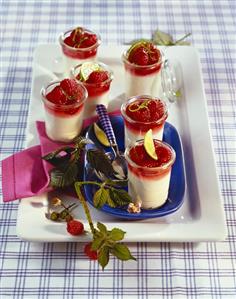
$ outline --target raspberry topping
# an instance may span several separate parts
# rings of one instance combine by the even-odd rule
[[[46,99],[55,104],[68,105],[72,104],[79,101],[83,96],[83,91],[79,85],[78,85],[74,79],[65,79],[60,82],[60,84],[56,86],[53,90],[46,94]]]
[[[75,236],[80,235],[84,233],[84,227],[83,223],[79,222],[81,221],[74,220],[70,220],[72,221],[67,222],[67,231],[71,234]]]
[[[91,243],[89,243],[85,245],[84,249],[84,253],[92,260],[96,260],[98,259],[98,255],[97,251],[92,250],[91,247]]]
[[[127,57],[129,62],[135,64],[142,66],[155,64],[159,61],[161,56],[160,52],[152,42],[139,42],[135,44],[131,46],[131,47],[128,51],[128,57]]]
[[[97,38],[96,34],[91,33],[87,31],[83,28],[81,27],[77,27],[71,32],[69,36],[64,39],[64,44],[65,42],[68,46],[76,48],[86,48],[90,47],[95,44],[96,44],[97,40]]]
[[[165,146],[161,145],[161,144],[154,140],[155,149],[158,159],[156,160],[152,159],[147,153],[145,149],[143,144],[140,144],[132,148],[129,153],[130,159],[138,165],[144,167],[148,167],[150,168],[163,166],[171,160],[172,156],[170,149]]]
[[[89,76],[87,80],[84,82],[89,83],[100,83],[105,81],[109,78],[108,73],[107,71],[93,71]]]
[[[157,121],[163,117],[166,111],[165,112],[165,107],[163,103],[159,100],[139,99],[127,105],[126,112],[127,116],[136,121],[143,122],[153,122]]]

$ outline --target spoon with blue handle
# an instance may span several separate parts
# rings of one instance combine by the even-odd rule
[[[112,126],[106,107],[102,104],[100,104],[96,106],[96,111],[98,115],[99,120],[105,133],[107,136],[109,142],[114,154],[114,158],[112,162],[113,169],[114,169],[117,174],[114,175],[120,179],[125,179],[127,176],[127,163],[123,154],[121,154],[119,150],[114,132]]]

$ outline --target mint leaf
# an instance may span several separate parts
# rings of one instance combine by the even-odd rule
[[[130,251],[127,246],[123,244],[118,243],[116,244],[115,244],[111,251],[111,253],[119,259],[124,261],[132,259],[130,260],[136,260],[136,258],[132,256],[132,253],[131,255]]]
[[[109,192],[111,200],[117,205],[115,206],[123,206],[132,202],[132,198],[130,196],[125,190],[121,189],[117,189],[111,188],[113,189],[109,189]]]
[[[118,228],[113,228],[110,232],[110,238],[114,241],[119,241],[123,239],[126,232],[125,232],[122,230]]]
[[[100,208],[107,202],[109,197],[110,197],[109,195],[109,191],[107,190],[103,187],[102,187],[96,191],[93,197],[93,201],[94,205],[96,208]]]
[[[101,265],[103,270],[104,270],[104,269],[108,263],[109,261],[109,247],[105,246],[102,248],[101,249],[98,254],[98,261],[100,265]]]
[[[174,44],[172,36],[170,34],[163,32],[159,30],[156,30],[153,34],[152,39],[153,43],[157,44],[158,45],[166,45],[164,46],[172,45]]]
[[[95,171],[102,172],[105,176],[109,177],[112,177],[115,173],[110,160],[107,156],[102,150],[96,149],[89,149],[87,153],[87,159],[92,169],[93,168],[97,170]]]

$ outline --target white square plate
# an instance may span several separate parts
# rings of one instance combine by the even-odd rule
[[[181,136],[185,160],[186,180],[186,191],[182,207],[176,212],[165,217],[136,221],[120,220],[90,207],[94,222],[101,221],[110,228],[118,227],[126,231],[125,241],[129,242],[142,241],[152,242],[163,241],[173,242],[194,241],[210,241],[223,240],[226,236],[226,228],[224,211],[222,205],[209,129],[205,98],[200,67],[199,55],[193,47],[184,46],[165,48],[166,57],[179,65],[183,80],[182,97],[177,103],[171,106],[168,121],[174,125]],[[17,223],[17,233],[20,238],[31,241],[48,242],[60,242],[75,241],[86,242],[92,238],[89,234],[77,237],[73,237],[67,233],[65,223],[57,223],[50,221],[45,217],[48,207],[48,193],[37,197],[22,199],[19,205]],[[44,120],[43,109],[40,97],[40,91],[43,85],[54,78],[51,71],[55,66],[55,59],[60,58],[61,53],[58,45],[48,44],[39,45],[35,51],[33,65],[32,89],[27,132],[27,147],[38,144],[35,125],[35,120]],[[123,67],[121,60],[121,55],[125,47],[110,45],[99,48],[99,60],[109,65],[114,72],[114,80],[112,84],[109,111],[119,107],[124,99]],[[82,208],[77,207],[76,217],[87,223]],[[66,198],[69,202],[77,200],[73,198]]]

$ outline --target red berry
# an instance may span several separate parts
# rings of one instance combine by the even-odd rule
[[[90,47],[96,43],[97,41],[97,36],[95,34],[91,34],[87,32],[85,32],[81,38],[82,41],[81,42],[79,47],[82,48],[86,48]]]
[[[77,95],[78,91],[78,85],[74,79],[65,79],[60,82],[60,87],[62,88],[66,95],[70,97],[73,96]]]
[[[61,86],[56,86],[53,90],[46,95],[46,98],[51,102],[57,104],[65,104],[67,101],[67,99],[65,95],[60,87]]]
[[[73,47],[75,43],[74,42],[71,36],[69,36],[64,39],[64,43],[71,47]]]
[[[67,230],[70,234],[74,235],[74,236],[83,234],[84,230],[84,225],[80,221],[74,220],[70,220],[72,221],[67,222]]]
[[[86,79],[86,83],[100,83],[106,81],[109,77],[108,78],[108,73],[105,71],[93,71],[89,76],[87,80]]]
[[[91,244],[93,243],[89,243],[85,245],[84,249],[84,253],[92,260],[96,260],[98,259],[98,255],[97,251],[95,251],[91,249]]]
[[[148,53],[147,49],[142,46],[136,48],[134,48],[129,55],[128,60],[132,63],[134,63],[138,65],[145,66],[143,65],[148,65],[149,59]]]

